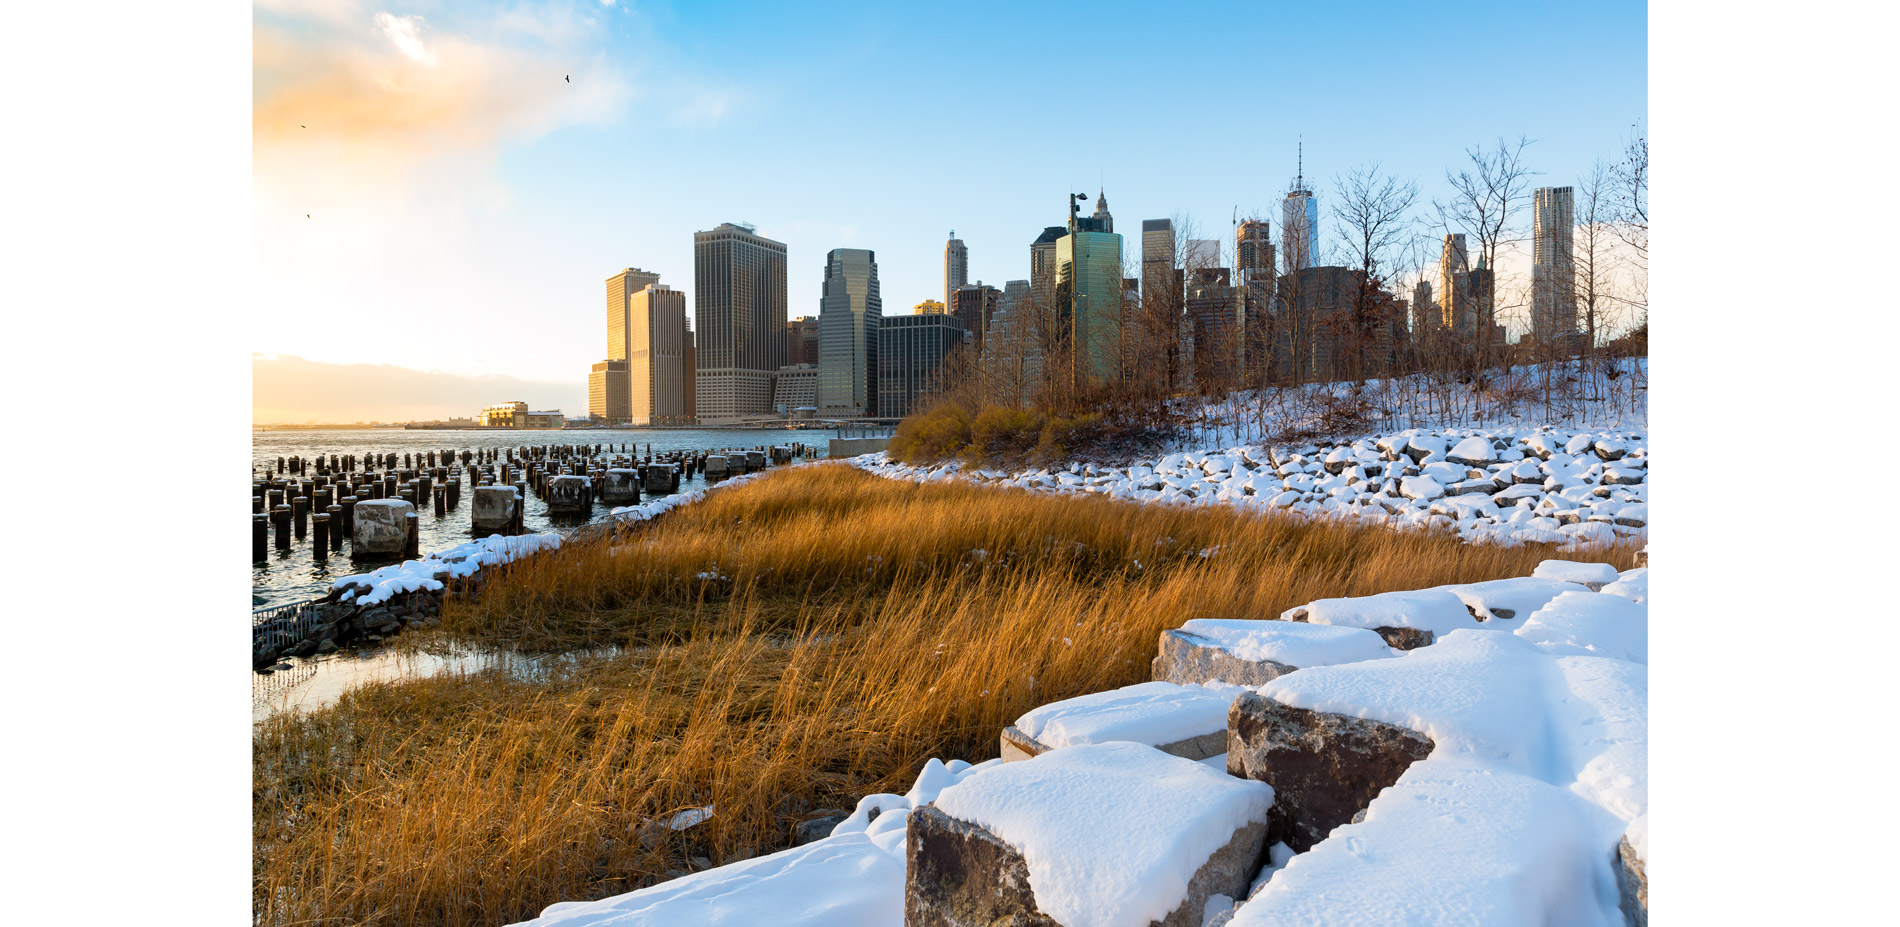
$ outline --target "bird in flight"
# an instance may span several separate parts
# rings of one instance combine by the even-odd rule
[[[310,214],[306,214],[306,218],[310,218],[311,217]]]
[[[301,125],[300,124],[300,128],[304,128],[307,129],[307,126]]]
[[[564,75],[564,82],[571,82],[571,76],[568,76]]]

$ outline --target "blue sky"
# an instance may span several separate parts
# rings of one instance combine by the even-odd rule
[[[255,352],[572,384],[581,410],[587,366],[605,352],[603,278],[621,266],[643,266],[691,294],[691,232],[736,219],[788,244],[791,314],[815,314],[825,251],[838,246],[876,250],[887,314],[942,293],[941,248],[951,228],[969,245],[971,278],[996,283],[1027,276],[1027,247],[1043,226],[1062,223],[1067,192],[1105,187],[1119,230],[1138,238],[1139,219],[1191,214],[1202,238],[1227,238],[1234,208],[1275,220],[1303,136],[1308,182],[1320,195],[1324,233],[1333,177],[1368,160],[1421,184],[1421,220],[1466,147],[1522,133],[1538,140],[1528,151],[1540,184],[1567,184],[1597,156],[1611,156],[1647,109],[1645,6],[1617,2],[1566,9],[1540,4],[919,4],[373,3],[259,0],[254,23],[254,266],[269,303],[256,328]],[[377,319],[374,337],[348,326],[308,326],[312,312]]]

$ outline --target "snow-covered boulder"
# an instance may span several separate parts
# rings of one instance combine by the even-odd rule
[[[1116,742],[1052,751],[1025,762],[1004,764],[945,788],[934,803],[911,813],[903,922],[910,925],[1021,924],[1084,924],[1105,927],[1200,927],[1211,896],[1239,897],[1247,889],[1261,854],[1272,789],[1139,744]]]
[[[1471,466],[1483,466],[1497,460],[1496,450],[1490,441],[1478,436],[1473,436],[1460,441],[1446,453],[1446,458],[1450,461]]]
[[[1153,679],[1181,684],[1220,682],[1249,686],[1262,684],[1297,668],[1388,657],[1394,654],[1379,634],[1367,629],[1274,620],[1224,619],[1191,619],[1178,629],[1164,630],[1151,669]]]
[[[1226,724],[1229,704],[1244,690],[1240,686],[1214,682],[1203,685],[1153,681],[1041,705],[1021,716],[1003,732],[1001,748],[1005,762],[1027,759],[1047,751],[1091,744],[1124,741],[1152,746],[1171,755],[1199,761],[1226,751]]]
[[[1593,591],[1599,590],[1605,585],[1618,580],[1618,574],[1613,565],[1606,563],[1573,561],[1552,559],[1542,561],[1533,572],[1533,577],[1576,583],[1586,586]]]

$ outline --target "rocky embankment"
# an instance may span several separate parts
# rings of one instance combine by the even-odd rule
[[[1440,527],[1476,543],[1560,543],[1576,548],[1646,538],[1649,455],[1645,431],[1570,431],[1548,428],[1411,430],[1391,434],[1287,446],[1243,446],[1220,451],[1184,452],[1122,466],[1075,463],[1066,468],[1005,471],[952,464],[908,467],[877,453],[854,459],[858,466],[879,476],[912,480],[964,479],[1037,491],[1092,493],[1135,501],[1199,505],[1222,504],[1274,510],[1299,516],[1353,519],[1400,527]]]
[[[1552,560],[1529,577],[1311,602],[1272,620],[1196,619],[1163,634],[1149,682],[1038,707],[998,734],[1002,758],[975,765],[930,760],[909,793],[869,795],[824,838],[601,901],[556,903],[530,924],[540,927],[739,924],[916,925],[1022,924],[1103,927],[1375,924],[1647,924],[1647,569]]]

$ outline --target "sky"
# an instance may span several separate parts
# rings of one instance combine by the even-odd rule
[[[855,4],[568,2],[474,3],[257,0],[253,24],[253,414],[259,422],[469,415],[518,383],[574,415],[586,411],[586,372],[605,355],[605,277],[633,265],[692,295],[692,232],[739,220],[788,245],[789,314],[815,316],[826,251],[840,246],[875,250],[887,315],[943,295],[942,246],[953,228],[969,249],[969,278],[995,284],[1028,277],[1028,246],[1044,226],[1063,223],[1068,192],[1105,192],[1118,229],[1138,249],[1140,219],[1191,216],[1201,238],[1231,239],[1232,215],[1260,214],[1275,223],[1302,146],[1305,178],[1321,202],[1322,252],[1329,246],[1335,178],[1366,163],[1418,184],[1421,237],[1439,232],[1432,199],[1446,199],[1445,173],[1473,146],[1528,135],[1536,185],[1568,185],[1597,157],[1613,158],[1635,125],[1647,129],[1646,6],[1604,2],[1581,9],[1509,4]],[[348,406],[295,384],[350,376],[355,364],[402,368],[440,380],[427,402],[354,398]]]

